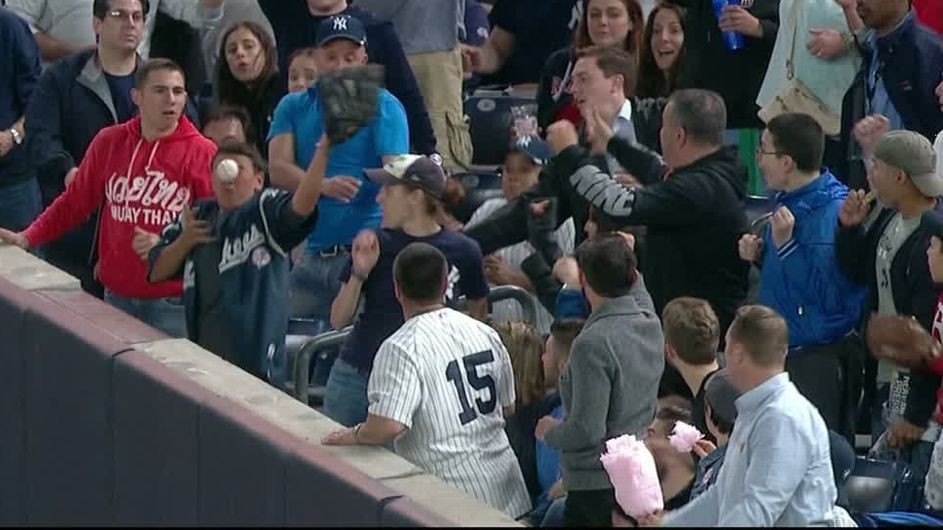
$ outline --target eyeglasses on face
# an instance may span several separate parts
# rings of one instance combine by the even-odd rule
[[[141,11],[130,12],[123,10],[118,9],[114,10],[111,10],[106,13],[107,17],[117,21],[129,20],[135,24],[139,24],[143,22],[145,18],[145,14]]]
[[[759,157],[765,155],[777,156],[781,156],[783,153],[776,151],[765,151],[762,146],[757,146],[755,149],[755,153],[756,157]]]

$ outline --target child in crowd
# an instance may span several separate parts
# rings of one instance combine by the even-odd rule
[[[534,503],[535,508],[527,517],[533,526],[548,527],[558,527],[563,525],[563,509],[565,505],[565,496],[560,465],[560,451],[552,448],[545,441],[536,440],[536,455],[537,475],[540,486],[541,493]],[[542,357],[544,380],[548,388],[553,388],[544,400],[541,407],[542,415],[548,415],[559,420],[563,419],[564,413],[560,395],[556,387],[569,359],[572,344],[581,331],[585,321],[581,319],[557,319],[551,325],[550,335],[547,339]]]
[[[288,89],[289,93],[301,92],[307,89],[314,81],[317,77],[316,48],[308,48],[297,49],[289,57],[288,82]]]
[[[537,184],[541,169],[551,156],[549,148],[545,142],[537,136],[525,135],[527,130],[523,128],[517,132],[512,131],[517,137],[510,145],[504,159],[501,182],[503,196],[487,200],[472,215],[466,226],[471,228],[483,222],[496,211],[517,198],[525,191]],[[535,243],[524,241],[501,249],[486,257],[484,261],[488,280],[493,285],[514,285],[533,293],[539,292],[539,270],[544,269],[548,270],[552,263],[535,269],[532,264],[539,256],[540,252]],[[563,254],[569,254],[573,252],[574,228],[572,219],[568,219],[552,232],[551,239]],[[496,322],[521,320],[522,316],[519,302],[509,300],[496,302],[492,307],[492,317]],[[549,311],[537,300],[537,328],[542,333],[547,333],[553,318]]]
[[[295,193],[263,188],[264,177],[261,156],[253,145],[228,143],[221,146],[212,162],[214,199],[199,200],[192,209],[185,208],[179,218],[162,230],[160,242],[150,251],[148,280],[155,282],[182,276],[188,337],[201,346],[245,370],[278,386],[285,381],[284,343],[288,319],[289,263],[287,251],[304,239],[315,224],[317,203],[326,166],[329,141],[323,136],[311,165]]]
[[[694,454],[698,457],[697,472],[690,498],[692,500],[704,492],[715,482],[723,462],[728,442],[734,426],[737,414],[735,403],[741,394],[730,382],[726,372],[722,370],[709,376],[704,385],[703,413],[709,433],[716,441],[716,445],[705,439],[698,442],[694,449]]]
[[[202,134],[213,141],[218,146],[227,143],[247,143],[255,141],[251,133],[251,122],[247,112],[241,107],[222,105],[211,109],[203,118]]]
[[[532,325],[522,322],[501,322],[494,326],[509,354],[515,381],[516,403],[513,415],[506,417],[505,431],[520,465],[532,502],[537,498],[540,492],[537,476],[534,430],[538,419],[542,416],[540,406],[546,394],[546,388],[541,358],[543,351],[543,341],[539,333]]]

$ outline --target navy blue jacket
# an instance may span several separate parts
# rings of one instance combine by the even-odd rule
[[[788,207],[795,219],[793,237],[777,249],[771,235],[771,226],[767,226],[764,237],[764,253],[760,281],[759,302],[774,309],[785,318],[788,326],[790,347],[830,344],[841,338],[856,327],[859,322],[867,290],[864,286],[855,284],[841,271],[835,252],[835,240],[838,224],[838,213],[849,190],[826,169],[819,178],[793,192],[776,194],[776,205]]]
[[[26,22],[8,9],[0,9],[0,130],[7,130],[26,113],[27,106],[41,71],[38,46]],[[0,185],[14,184],[32,177],[28,161],[26,145],[13,148],[5,157],[0,157]]]
[[[222,212],[215,199],[201,200],[194,204],[194,214],[197,219],[207,221],[214,227],[214,236],[222,245],[221,259],[218,266],[220,298],[232,338],[235,358],[226,359],[248,372],[281,387],[286,380],[285,339],[288,323],[289,251],[305,239],[318,217],[316,212],[304,219],[291,210],[292,193],[269,188],[255,195],[240,207],[231,212]],[[209,250],[207,246],[198,246],[190,252],[180,273],[183,277],[184,301],[189,339],[196,341],[195,333],[200,318],[196,284],[202,279],[195,273],[195,254]],[[159,254],[182,234],[182,224],[179,218],[162,230],[160,242],[150,251],[149,260],[151,270]]]
[[[925,136],[932,142],[943,127],[943,115],[935,89],[943,78],[943,39],[918,22],[912,12],[899,28],[888,35],[877,40],[879,56],[884,58],[881,75],[890,99],[902,119],[905,129],[917,132]],[[866,81],[873,59],[873,51],[862,45],[860,49],[863,60],[860,70],[844,98],[842,110],[842,132],[843,152],[853,158],[860,154],[858,148],[851,135],[854,124],[866,115],[867,96]],[[838,169],[843,181],[853,188],[867,187],[863,165],[856,163],[847,168]]]
[[[386,87],[403,105],[406,110],[410,132],[410,142],[414,150],[421,154],[433,154],[436,148],[436,141],[422,95],[392,23],[377,21],[371,13],[355,6],[349,6],[342,12],[356,17],[366,26],[368,62],[384,65],[386,75]],[[328,17],[314,17],[309,14],[305,0],[259,0],[260,7],[269,20],[277,37],[280,72],[288,73],[288,58],[293,51],[308,47],[315,47],[318,24]]]

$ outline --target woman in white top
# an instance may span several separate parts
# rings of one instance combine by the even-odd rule
[[[793,60],[795,76],[816,96],[831,113],[840,118],[843,98],[860,67],[861,60],[853,44],[853,30],[859,28],[849,28],[849,22],[860,27],[853,0],[780,0],[780,19],[781,23],[765,79],[757,98],[757,103],[761,108],[770,103],[788,82],[787,63],[794,52]]]

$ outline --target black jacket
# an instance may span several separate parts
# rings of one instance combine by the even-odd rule
[[[905,129],[917,132],[925,136],[932,142],[943,127],[943,115],[935,89],[943,78],[943,39],[916,21],[916,17],[911,14],[898,29],[877,41],[879,56],[884,58],[881,74],[890,99],[902,119]],[[841,133],[842,151],[849,166],[836,169],[844,182],[853,189],[868,188],[864,166],[860,161],[860,149],[852,139],[853,126],[866,115],[867,97],[866,81],[873,62],[873,50],[862,44],[859,50],[863,60],[859,71],[843,100]]]
[[[422,95],[392,23],[377,21],[371,13],[355,6],[349,6],[343,12],[356,17],[365,25],[367,36],[367,50],[370,62],[385,66],[386,88],[403,104],[408,116],[411,146],[421,154],[435,153],[436,141]],[[276,36],[280,69],[284,81],[288,71],[288,58],[293,51],[308,47],[314,47],[318,24],[328,17],[314,17],[309,14],[305,0],[259,0],[259,5],[269,20]],[[280,85],[287,86],[287,80]]]
[[[744,36],[745,46],[738,51],[728,51],[723,42],[711,0],[666,0],[686,8],[685,33],[685,56],[679,81],[680,88],[699,88],[715,91],[722,96],[726,104],[728,128],[762,127],[762,122],[757,116],[758,108],[755,101],[767,71],[779,25],[779,0],[756,0],[748,11],[760,20],[764,33],[760,39]]]
[[[898,314],[914,316],[926,330],[931,330],[937,301],[942,288],[932,282],[926,255],[931,234],[919,227],[901,246],[891,264],[891,284],[894,301]],[[836,237],[836,252],[840,267],[850,280],[869,287],[869,294],[865,315],[869,316],[878,306],[877,282],[875,265],[880,237],[894,216],[895,210],[885,209],[867,229],[861,225],[853,227],[839,227]],[[904,419],[915,425],[925,425],[931,416],[935,405],[935,392],[940,382],[940,378],[925,368],[911,370],[910,387]],[[943,203],[938,203],[935,210],[943,212]]]
[[[571,159],[580,159],[569,179],[569,185],[595,205],[602,215],[621,225],[643,225],[647,227],[647,258],[642,268],[647,285],[659,314],[670,300],[682,296],[691,296],[706,299],[716,311],[723,331],[732,322],[735,311],[746,297],[749,264],[739,258],[738,243],[740,236],[748,230],[745,208],[747,174],[734,147],[725,147],[686,166],[674,169],[666,179],[667,169],[652,153],[636,148],[621,138],[614,137],[608,144],[608,150],[626,170],[644,182],[655,182],[640,189],[628,190],[598,168],[580,147],[567,148]]]

